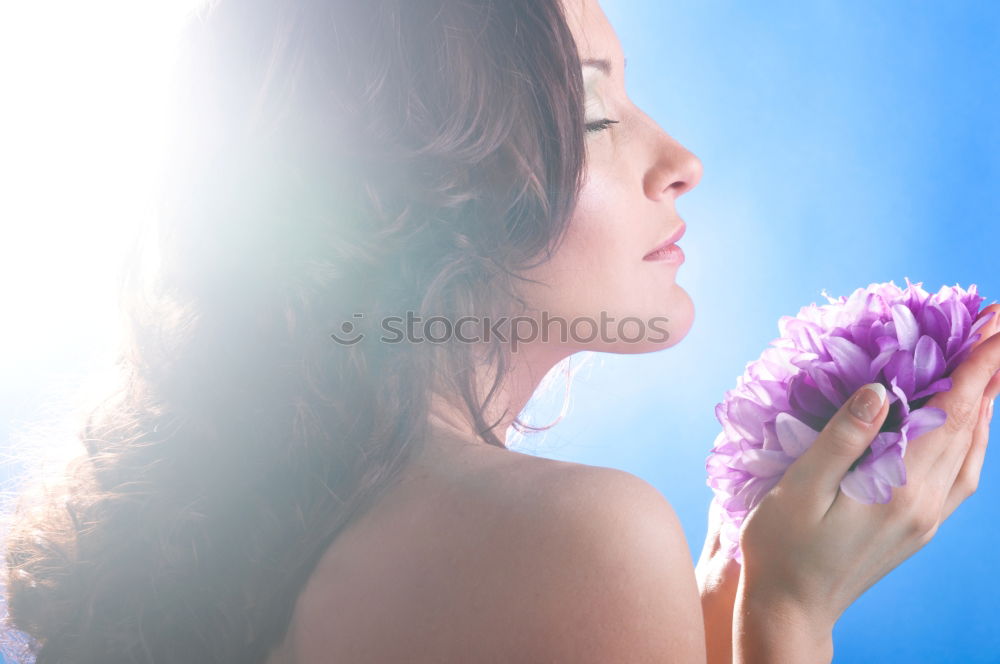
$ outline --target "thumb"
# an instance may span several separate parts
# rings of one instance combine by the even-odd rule
[[[865,452],[877,434],[888,412],[885,386],[879,383],[870,383],[859,388],[847,401],[821,431],[814,442],[787,469],[782,479],[783,483],[806,496],[820,500],[825,507],[829,507],[836,497],[840,483],[851,467]]]
[[[993,304],[981,310],[973,325],[981,325],[978,329],[979,339],[972,344],[971,348],[974,350],[985,342],[994,334],[1000,332],[1000,304]],[[993,320],[983,323],[979,323],[984,318]]]

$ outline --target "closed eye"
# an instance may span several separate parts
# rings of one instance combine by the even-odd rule
[[[586,124],[586,132],[598,132],[608,128],[611,124],[616,124],[620,121],[608,119],[604,119]]]

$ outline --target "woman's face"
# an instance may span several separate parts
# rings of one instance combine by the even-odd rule
[[[676,282],[682,263],[676,260],[651,260],[643,257],[685,228],[674,206],[677,198],[697,185],[703,169],[700,160],[671,137],[629,99],[624,86],[624,56],[618,38],[596,0],[563,0],[570,27],[578,45],[586,90],[587,135],[587,171],[577,206],[563,241],[549,261],[522,274],[543,284],[525,284],[521,292],[536,316],[561,317],[570,329],[565,342],[560,341],[561,324],[548,323],[549,342],[573,348],[625,353],[646,352],[674,345],[688,333],[695,311],[688,293]],[[601,128],[602,119],[618,122]],[[596,339],[587,340],[596,331]]]

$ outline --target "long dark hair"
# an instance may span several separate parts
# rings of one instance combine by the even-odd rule
[[[185,31],[175,82],[175,123],[155,221],[128,261],[121,292],[127,335],[119,356],[116,386],[87,414],[78,434],[79,453],[59,475],[23,492],[6,532],[8,641],[20,630],[38,664],[260,662],[284,638],[297,597],[324,550],[348,523],[363,513],[426,437],[430,393],[441,394],[466,409],[485,443],[505,445],[485,413],[509,367],[509,351],[498,338],[487,344],[392,344],[380,340],[373,322],[392,314],[489,315],[525,306],[516,295],[517,272],[547,259],[562,237],[577,197],[585,164],[583,96],[579,57],[559,0],[220,0],[195,15]],[[347,321],[367,336],[353,345],[332,341]],[[475,369],[485,362],[493,366],[491,386],[477,385]]]

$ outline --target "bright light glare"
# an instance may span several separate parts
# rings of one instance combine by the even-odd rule
[[[138,223],[149,214],[151,193],[160,153],[165,78],[173,55],[174,38],[184,16],[201,2],[197,0],[62,0],[39,2],[18,0],[0,3],[0,79],[3,83],[0,116],[0,283],[5,323],[0,329],[0,371],[11,383],[40,369],[26,364],[42,356],[57,367],[55,357],[77,349],[109,344],[116,332],[115,283],[122,255]]]

